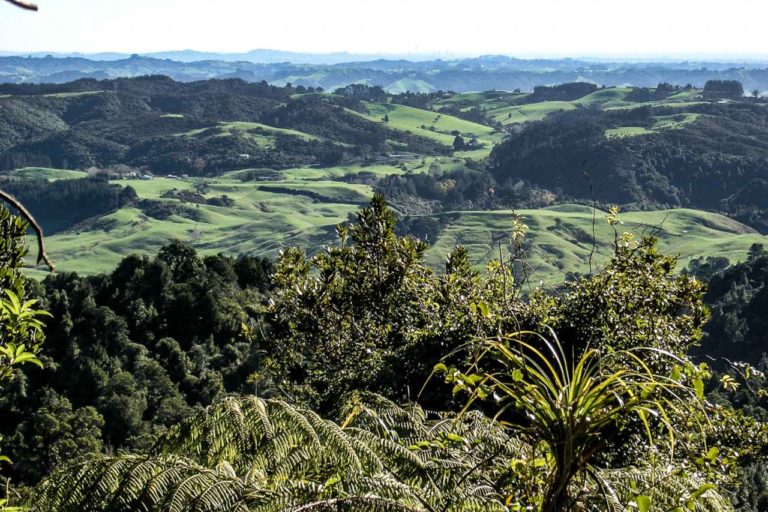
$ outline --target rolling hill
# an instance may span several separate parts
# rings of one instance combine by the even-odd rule
[[[335,226],[343,222],[372,196],[372,187],[292,174],[277,182],[241,181],[244,170],[206,181],[207,197],[225,195],[235,201],[230,207],[188,203],[162,197],[170,190],[193,191],[198,181],[162,178],[127,181],[141,199],[173,204],[181,207],[166,218],[155,218],[136,206],[128,206],[109,214],[79,224],[66,231],[47,238],[48,252],[60,269],[88,274],[111,271],[122,258],[134,253],[151,255],[173,239],[187,241],[205,255],[223,252],[233,254],[245,253],[275,257],[283,248],[302,245],[315,251],[335,242]],[[628,212],[621,216],[625,229],[639,234],[652,233],[659,238],[661,248],[667,253],[680,255],[683,268],[693,257],[724,256],[735,262],[743,259],[752,243],[764,243],[767,239],[746,226],[720,215],[695,210],[677,209],[646,212]],[[516,211],[530,228],[526,250],[532,278],[555,284],[565,279],[567,272],[588,272],[592,247],[593,209],[578,205],[560,205],[548,208]],[[447,212],[423,217],[437,223],[440,227],[428,253],[428,263],[439,269],[454,246],[460,243],[470,248],[474,264],[479,267],[497,255],[499,242],[508,249],[512,210]],[[597,266],[606,261],[613,235],[603,212],[595,211],[593,264]],[[79,176],[71,171],[22,169],[20,175],[45,175],[49,179],[71,179]],[[364,167],[340,167],[327,170],[327,177],[366,171]],[[30,270],[32,275],[40,277],[45,273]]]
[[[613,235],[599,212],[577,204],[623,203],[630,211],[623,215],[626,227],[637,233],[654,232],[665,251],[687,258],[721,255],[739,261],[751,245],[766,240],[754,228],[762,228],[764,194],[760,194],[768,148],[749,134],[761,134],[768,107],[759,101],[712,102],[699,90],[662,84],[655,88],[601,88],[585,83],[535,87],[531,92],[437,93],[388,94],[380,88],[355,85],[330,94],[296,86],[283,88],[234,80],[180,83],[161,76],[99,81],[88,80],[59,85],[7,86],[0,102],[0,162],[6,169],[2,185],[32,205],[48,233],[49,252],[61,269],[86,273],[109,272],[121,258],[133,253],[152,254],[173,238],[188,242],[205,254],[221,252],[275,256],[286,247],[300,245],[316,251],[335,240],[334,230],[377,191],[386,194],[402,218],[401,229],[430,242],[429,263],[439,268],[453,245],[468,245],[478,268],[506,244],[513,208],[531,228],[526,249],[532,277],[555,284],[569,273],[584,273],[605,259]],[[588,157],[593,189],[578,167]],[[725,211],[746,223],[728,219]]]

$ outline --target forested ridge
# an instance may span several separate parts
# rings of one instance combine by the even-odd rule
[[[629,510],[762,511],[768,502],[765,353],[766,255],[759,231],[765,232],[766,102],[733,81],[708,81],[703,88],[675,85],[611,88],[582,83],[535,87],[530,91],[390,93],[382,87],[352,84],[330,92],[301,85],[281,87],[235,79],[186,82],[153,76],[50,84],[0,85],[0,188],[18,198],[39,219],[54,259],[65,242],[70,257],[51,276],[23,264],[26,223],[0,208],[0,471],[7,482],[0,509],[128,511],[293,510],[523,511]],[[574,266],[554,264],[559,279],[548,283],[533,262],[540,249]],[[686,247],[699,258],[680,260],[660,247]],[[107,266],[102,259],[118,246],[126,256]],[[70,272],[68,264],[82,257],[86,273]]]
[[[432,141],[369,121],[348,111],[355,103],[331,96],[314,96],[315,88],[270,86],[264,82],[251,84],[236,79],[187,83],[176,82],[166,77],[155,76],[131,79],[83,80],[62,85],[0,85],[2,93],[0,115],[0,164],[5,169],[36,166],[80,169],[125,164],[137,167],[145,166],[158,173],[209,175],[247,166],[282,168],[315,163],[330,164],[369,157],[392,151],[392,146],[417,153],[442,154],[449,149]],[[239,122],[235,129],[222,132],[219,123]],[[265,123],[270,126],[256,126],[248,123]],[[296,131],[280,131],[275,128],[288,128]]]
[[[606,131],[623,125],[651,129],[660,117],[677,116],[673,108],[643,108],[626,111],[567,113],[553,116],[510,138],[495,148],[491,158],[491,172],[498,182],[521,180],[551,190],[556,194],[584,199],[593,194],[598,200],[608,203],[628,203],[645,208],[662,206],[691,207],[721,211],[765,231],[765,172],[768,167],[768,148],[765,144],[768,110],[760,105],[717,105],[687,107],[697,118],[684,128],[625,138],[605,138]],[[584,178],[583,170],[589,173],[592,185]]]

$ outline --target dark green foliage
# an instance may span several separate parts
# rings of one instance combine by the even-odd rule
[[[415,397],[441,354],[447,353],[476,333],[477,318],[470,311],[470,304],[479,295],[480,285],[469,265],[466,251],[460,248],[449,258],[445,275],[437,276],[424,262],[425,243],[410,237],[398,237],[395,233],[396,218],[381,196],[375,195],[370,207],[358,211],[354,225],[338,228],[340,244],[309,259],[300,249],[289,249],[278,259],[275,275],[275,287],[269,309],[273,359],[273,375],[280,385],[326,410],[332,409],[345,394],[355,390],[377,391],[398,399]]]
[[[608,265],[595,274],[567,284],[563,292],[550,297],[540,293],[531,299],[530,311],[541,325],[551,327],[562,342],[568,347],[610,347],[616,350],[626,350],[635,347],[648,347],[669,351],[680,356],[687,354],[701,339],[703,326],[709,315],[702,300],[704,289],[699,280],[675,274],[676,259],[658,253],[654,239],[633,240],[630,235],[624,235],[617,243],[616,251]]]
[[[37,481],[62,464],[68,464],[79,456],[100,452],[102,447],[101,430],[104,424],[104,418],[91,405],[74,410],[69,400],[49,389],[41,399],[40,407],[35,411],[16,428],[16,433],[9,439],[11,446],[9,453],[15,462],[14,471],[21,478],[28,481]]]
[[[43,228],[46,234],[50,235],[70,228],[76,224],[87,219],[108,214],[135,201],[137,196],[132,188],[108,183],[107,178],[96,177],[80,179],[50,181],[42,180],[10,180],[2,183],[3,190],[15,196],[33,213]]]
[[[0,101],[0,169],[36,166],[82,169],[93,166],[102,167],[118,164],[146,167],[158,174],[214,175],[229,170],[248,167],[282,168],[314,164],[333,165],[346,161],[380,157],[391,151],[389,144],[392,140],[410,151],[431,154],[446,154],[450,149],[428,139],[384,127],[344,109],[356,107],[345,103],[360,101],[354,96],[335,97],[314,95],[291,97],[297,90],[291,87],[280,88],[261,83],[247,83],[240,80],[215,80],[187,83],[176,82],[165,77],[141,77],[132,79],[78,81],[53,88],[47,85],[11,87],[13,95]],[[229,121],[260,122],[314,134],[324,140],[312,140],[282,133],[273,133],[260,127],[225,131],[218,123]],[[270,136],[274,143],[265,145],[250,135]],[[62,94],[45,95],[53,91]]]
[[[9,290],[15,293],[19,298],[26,298],[26,282],[20,270],[24,263],[23,259],[27,252],[27,248],[23,241],[27,228],[27,223],[22,219],[11,214],[5,206],[0,206],[0,290]]]
[[[742,85],[739,81],[733,80],[708,80],[704,86],[704,96],[711,99],[729,99],[734,100],[741,99],[744,95],[744,90]]]
[[[723,357],[737,361],[742,361],[757,365],[761,363],[768,348],[768,255],[762,247],[756,245],[750,252],[747,260],[710,277],[705,299],[711,310],[712,318],[706,329],[706,333],[700,353],[716,358]]]
[[[583,97],[597,90],[597,85],[587,82],[574,82],[551,86],[535,86],[532,93],[524,98],[523,103],[535,103],[543,101],[572,101]]]
[[[374,86],[372,87],[365,84],[351,84],[335,90],[333,94],[347,96],[362,100],[376,102],[386,102],[389,96],[380,86]]]
[[[622,126],[652,127],[656,116],[676,114],[673,109],[643,107],[624,111],[577,110],[554,115],[515,134],[493,149],[490,170],[497,182],[503,185],[519,181],[552,191],[559,201],[572,200],[597,201],[604,204],[627,204],[644,208],[671,207],[691,207],[726,213],[763,231],[768,230],[765,220],[768,207],[765,200],[768,189],[764,174],[768,153],[768,110],[753,104],[735,103],[692,106],[689,112],[702,114],[697,120],[679,129],[665,130],[642,136],[607,139],[605,130]]]
[[[128,512],[134,510],[161,511],[248,510],[267,512],[308,509],[360,512],[378,511],[423,512],[430,511],[505,510],[504,501],[511,482],[507,461],[519,455],[525,447],[476,411],[463,416],[429,413],[414,404],[402,408],[379,396],[361,393],[345,404],[343,423],[336,424],[307,409],[276,400],[266,400],[252,396],[225,399],[179,425],[160,438],[148,454],[89,458],[55,474],[43,484],[33,510]]]
[[[43,281],[45,304],[54,316],[48,323],[43,370],[28,371],[9,387],[0,401],[0,414],[4,419],[0,428],[19,460],[30,460],[29,464],[14,467],[13,476],[28,482],[37,481],[58,463],[82,453],[101,449],[138,448],[146,446],[159,432],[186,417],[199,405],[207,405],[225,393],[245,389],[247,376],[256,369],[257,360],[253,353],[261,290],[269,288],[270,262],[261,258],[213,256],[200,259],[192,248],[177,242],[166,246],[156,258],[126,257],[111,275],[86,278],[71,274],[56,274]],[[50,416],[62,416],[60,425],[48,423]]]
[[[641,103],[652,101],[661,101],[666,99],[671,95],[682,90],[690,90],[690,86],[684,88],[680,86],[674,86],[668,83],[659,83],[657,87],[653,88],[634,88],[626,95],[625,100],[627,101]]]
[[[174,215],[194,220],[201,220],[201,213],[195,208],[181,204],[176,204],[168,202],[146,199],[142,199],[136,203],[143,213],[150,217],[160,220],[165,220]]]
[[[737,509],[742,512],[762,512],[768,510],[768,474],[766,470],[765,460],[750,465],[742,470],[740,485],[734,500],[734,504]]]
[[[438,171],[426,173],[414,173],[398,176],[388,176],[376,181],[375,190],[383,195],[401,212],[408,214],[419,214],[467,209],[490,208],[504,204],[513,204],[517,207],[540,206],[542,202],[538,191],[522,184],[518,187],[511,187],[507,190],[499,190],[496,182],[489,173],[479,170],[464,170],[447,172]]]

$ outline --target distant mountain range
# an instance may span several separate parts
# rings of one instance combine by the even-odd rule
[[[403,55],[387,54],[355,54],[347,52],[319,53],[305,53],[268,49],[256,49],[245,52],[231,53],[207,52],[191,50],[166,51],[138,54],[144,57],[160,59],[167,59],[186,63],[204,61],[247,62],[264,64],[269,63],[285,63],[330,65],[348,62],[364,62],[374,60],[385,59],[400,60]],[[0,52],[0,56],[21,56],[39,58],[43,58],[49,55],[59,58],[82,58],[99,61],[115,61],[129,58],[134,54],[114,52],[89,53],[35,52],[31,53],[5,52]],[[441,57],[435,54],[408,55],[408,60],[419,61],[434,60]]]
[[[237,54],[220,54],[186,50],[142,55],[108,53],[80,56],[75,54],[12,56],[0,57],[0,83],[62,83],[83,78],[100,79],[146,75],[166,75],[178,81],[191,81],[215,78],[239,78],[249,82],[265,81],[275,85],[293,84],[330,90],[352,83],[362,83],[381,86],[393,93],[404,92],[514,90],[528,91],[537,85],[585,81],[607,86],[629,85],[647,87],[666,82],[676,85],[692,84],[698,88],[711,79],[739,80],[747,91],[768,91],[768,62],[753,61],[743,62],[623,62],[569,59],[522,59],[493,55],[470,58],[444,60],[426,56],[397,59],[384,55],[358,55],[346,53],[308,54],[269,50],[258,50]]]

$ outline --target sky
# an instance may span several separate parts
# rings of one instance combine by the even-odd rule
[[[341,0],[36,0],[40,8],[39,13],[24,11],[0,0],[0,51],[25,52],[107,52],[140,53],[188,49],[219,52],[240,52],[260,48],[316,53],[340,51],[363,54],[437,54],[444,57],[501,54],[523,57],[723,57],[768,57],[768,40],[765,36],[768,7],[767,0],[631,0]]]

